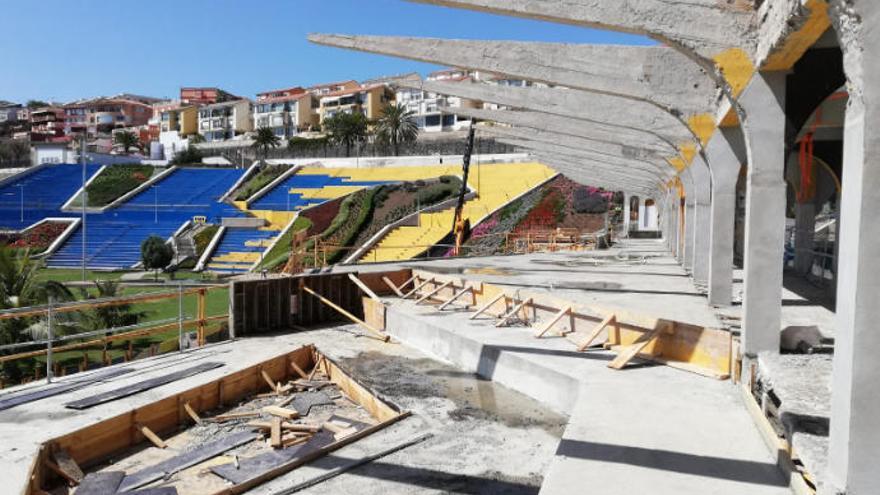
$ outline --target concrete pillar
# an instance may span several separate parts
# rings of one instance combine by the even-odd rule
[[[738,101],[746,114],[742,124],[747,146],[748,164],[745,228],[744,287],[743,302],[743,353],[748,358],[752,358],[762,351],[779,352],[781,325],[781,301],[786,195],[786,188],[784,180],[785,148],[784,143],[786,123],[784,106],[785,98],[785,73],[781,72],[756,73]]]
[[[687,236],[693,245],[692,275],[695,283],[705,286],[708,282],[710,239],[711,193],[711,184],[712,180],[706,163],[702,156],[697,155],[689,168],[694,181],[694,217],[693,228],[689,228]]]
[[[737,129],[719,129],[710,140],[706,149],[709,165],[712,172],[712,191],[710,233],[710,248],[708,282],[708,298],[710,304],[718,306],[729,306],[732,302],[732,281],[733,277],[735,216],[736,204],[736,186],[741,167],[742,160],[736,151],[744,152],[741,132]]]
[[[692,272],[693,268],[694,250],[694,237],[692,233],[695,225],[695,199],[696,197],[694,179],[690,167],[683,171],[680,175],[685,192],[685,204],[683,225],[680,230],[682,250],[678,259],[687,272]]]
[[[880,42],[880,4],[874,0],[839,1],[839,16],[852,15],[838,24],[850,92],[845,124],[838,262],[835,346],[833,367],[829,457],[829,492],[863,495],[877,493],[878,477],[877,467],[880,460],[880,395],[877,384],[880,380],[880,332],[877,325],[880,320],[880,231],[877,227],[877,214],[880,210],[880,135],[876,131],[880,125],[880,88],[875,84],[880,78],[880,58],[876,55]]]
[[[811,272],[814,258],[812,252],[814,248],[815,229],[816,221],[816,206],[813,200],[802,203],[797,203],[795,209],[796,214],[795,235],[794,243],[795,253],[794,265],[797,272],[803,275],[807,275]]]
[[[624,193],[623,210],[623,230],[622,237],[628,237],[630,227],[631,215],[631,204],[630,206],[631,195],[627,193]]]

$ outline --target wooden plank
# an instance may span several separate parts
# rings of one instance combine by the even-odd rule
[[[189,402],[185,402],[183,406],[185,411],[196,424],[202,424],[202,420],[195,410],[190,406]]]
[[[104,495],[117,493],[117,490],[125,477],[125,473],[120,471],[112,471],[108,472],[96,472],[90,473],[84,477],[76,491],[76,495]]]
[[[319,370],[319,366],[324,358],[323,356],[320,356],[317,360],[307,379],[310,383],[313,379],[315,375]]]
[[[454,295],[450,299],[443,303],[439,306],[438,310],[442,311],[449,306],[455,301],[459,299],[462,296],[468,293],[473,293],[473,287],[466,287]],[[467,305],[468,308],[471,305]]]
[[[78,484],[83,480],[84,474],[77,463],[69,454],[65,449],[57,449],[53,455],[55,463],[65,474],[63,475],[66,479],[71,480]]]
[[[146,425],[138,424],[137,427],[143,436],[146,438],[158,448],[163,449],[167,448],[167,444],[156,434],[148,427]]]
[[[501,327],[505,325],[509,319],[516,315],[522,309],[532,302],[532,298],[527,298],[514,307],[511,311],[501,317],[500,321],[496,323],[495,327]]]
[[[405,295],[400,290],[387,276],[383,276],[382,279],[386,284],[397,296],[402,298]]]
[[[651,343],[666,329],[666,324],[658,327],[652,331],[643,335],[637,343],[624,347],[619,355],[607,365],[610,368],[620,370],[626,366],[630,361],[638,355],[641,350]]]
[[[215,457],[244,444],[254,441],[255,436],[253,431],[243,431],[227,435],[217,440],[200,445],[198,449],[183,453],[154,465],[145,468],[132,474],[126,475],[119,486],[119,492],[129,491],[161,479],[167,475],[171,475]],[[101,492],[102,495],[109,493],[117,493],[115,491]]]
[[[433,282],[434,280],[433,278],[429,278],[424,281],[409,292],[404,295],[402,299],[407,299],[412,295],[416,293],[422,288],[427,285]]]
[[[308,375],[305,371],[300,368],[292,359],[290,363],[291,368],[303,379],[307,379]]]
[[[260,370],[261,375],[265,382],[269,385],[270,389],[274,391],[277,395],[279,386],[271,377],[265,370]]]
[[[78,485],[82,478],[78,479],[72,476],[60,466],[55,462],[47,458],[43,458],[43,464],[58,475],[65,479],[68,482],[69,486],[74,486]]]
[[[387,335],[363,321],[344,309],[314,291],[307,286],[303,286],[303,290],[338,312],[352,321],[367,329],[377,337],[380,341],[387,342],[390,340],[390,336]]]
[[[475,319],[490,308],[497,302],[507,296],[502,292],[478,309],[475,314],[470,317],[471,321]]]
[[[271,419],[270,436],[270,445],[274,448],[282,448],[282,438],[281,433],[282,417],[276,416]]]
[[[250,418],[254,417],[258,417],[262,414],[258,411],[247,411],[243,412],[228,413],[219,415],[210,418],[210,421],[217,422],[223,422],[231,420]]]
[[[88,387],[94,384],[132,372],[133,368],[123,368],[115,369],[111,368],[94,372],[85,377],[66,380],[56,384],[43,386],[33,390],[29,390],[21,392],[5,394],[0,402],[0,411],[46,398],[55,396]]]
[[[577,347],[577,351],[582,352],[586,350],[608,325],[614,323],[616,327],[616,315],[614,314],[609,315],[598,324]]]
[[[356,275],[349,273],[348,278],[362,291],[369,297],[373,300],[381,303],[381,298],[377,295],[359,279]]]
[[[263,412],[279,418],[287,419],[291,420],[299,417],[299,412],[293,409],[276,406],[267,406],[262,409]]]
[[[438,293],[449,286],[453,283],[451,281],[447,281],[421,297],[415,302],[416,305],[420,304]]]
[[[133,395],[151,389],[204,372],[224,366],[224,363],[214,362],[209,362],[172,373],[153,378],[106,392],[64,404],[65,408],[81,410],[85,409]]]
[[[564,308],[558,312],[541,328],[535,333],[535,338],[540,338],[547,332],[566,315],[572,313],[572,308],[569,306]]]
[[[417,280],[418,276],[414,274],[408,279],[400,285],[398,286],[398,290],[402,292],[406,286],[410,284],[410,283],[414,283],[415,280]],[[406,297],[404,296],[400,296],[404,298]]]

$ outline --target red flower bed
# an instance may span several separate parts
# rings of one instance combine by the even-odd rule
[[[68,223],[52,222],[46,222],[21,234],[10,243],[10,246],[17,249],[30,249],[42,251],[48,248],[64,231],[68,227]]]

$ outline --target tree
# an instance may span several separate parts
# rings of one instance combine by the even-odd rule
[[[360,112],[348,113],[341,112],[325,120],[323,124],[323,128],[334,144],[345,146],[346,152],[346,156],[350,156],[351,146],[358,143],[366,138],[368,134],[368,122],[366,117]]]
[[[28,100],[25,106],[29,109],[34,109],[38,108],[47,107],[51,105],[47,102],[40,100]]]
[[[412,143],[418,139],[419,129],[413,111],[407,110],[406,106],[402,103],[393,104],[389,103],[383,108],[382,113],[377,122],[376,129],[376,135],[379,141],[384,144],[392,147],[395,156],[399,156],[400,145]]]
[[[189,136],[188,139],[190,145],[205,143],[205,139],[203,135],[197,133]]]
[[[170,163],[173,165],[178,165],[197,164],[202,162],[203,156],[200,150],[191,145],[174,155]]]
[[[165,240],[157,236],[151,236],[142,242],[141,246],[142,262],[146,270],[155,270],[155,278],[158,279],[158,271],[168,266],[173,259],[174,253],[172,247],[165,242]]]
[[[123,154],[128,154],[130,149],[140,149],[141,145],[139,137],[131,131],[122,131],[114,134],[114,143],[122,148]]]
[[[252,147],[262,156],[263,162],[267,158],[269,149],[277,148],[281,144],[281,140],[270,127],[262,127],[257,130]]]
[[[133,311],[133,306],[129,303],[119,305],[98,307],[84,314],[82,321],[82,327],[86,330],[103,330],[135,325],[144,317],[145,313]],[[114,281],[96,281],[97,296],[91,296],[83,289],[84,299],[121,297],[120,285]]]

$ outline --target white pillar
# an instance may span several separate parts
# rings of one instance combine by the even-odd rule
[[[786,74],[782,72],[756,73],[739,100],[745,113],[742,125],[746,137],[748,164],[745,228],[744,288],[743,301],[743,353],[748,358],[752,358],[762,351],[779,352],[781,321],[781,302],[786,196],[786,188],[784,180],[785,150],[784,142],[786,123],[784,104]]]
[[[627,193],[624,193],[623,210],[623,232],[622,236],[627,237],[629,236],[631,209],[631,195]]]
[[[709,293],[709,303],[718,306],[729,306],[732,302],[736,197],[736,185],[740,172],[742,160],[736,151],[744,152],[741,132],[737,129],[719,129],[710,140],[706,148],[710,167],[712,171],[712,190],[710,236],[710,251],[708,281]]]
[[[711,196],[711,184],[712,180],[706,163],[702,156],[697,155],[689,168],[694,181],[694,222],[688,232],[688,237],[693,245],[692,275],[695,283],[705,286],[708,282],[710,238]]]
[[[693,233],[695,229],[695,201],[696,195],[694,178],[690,167],[682,171],[680,176],[685,192],[685,202],[684,221],[680,234],[683,238],[683,251],[678,259],[687,272],[693,272],[694,250],[694,237]]]
[[[812,199],[804,203],[797,203],[795,207],[796,217],[794,246],[795,250],[795,257],[794,262],[796,271],[804,276],[811,272],[814,258],[813,254],[816,222],[816,205]]]
[[[853,24],[845,23],[840,26],[846,71],[849,80],[850,98],[846,112],[839,233],[835,347],[833,364],[829,459],[830,492],[864,495],[877,493],[880,457],[880,359],[880,330],[880,229],[876,220],[880,207],[880,135],[876,132],[880,124],[880,91],[875,83],[880,79],[880,58],[876,55],[880,42],[880,4],[874,0],[854,0],[847,3]]]

